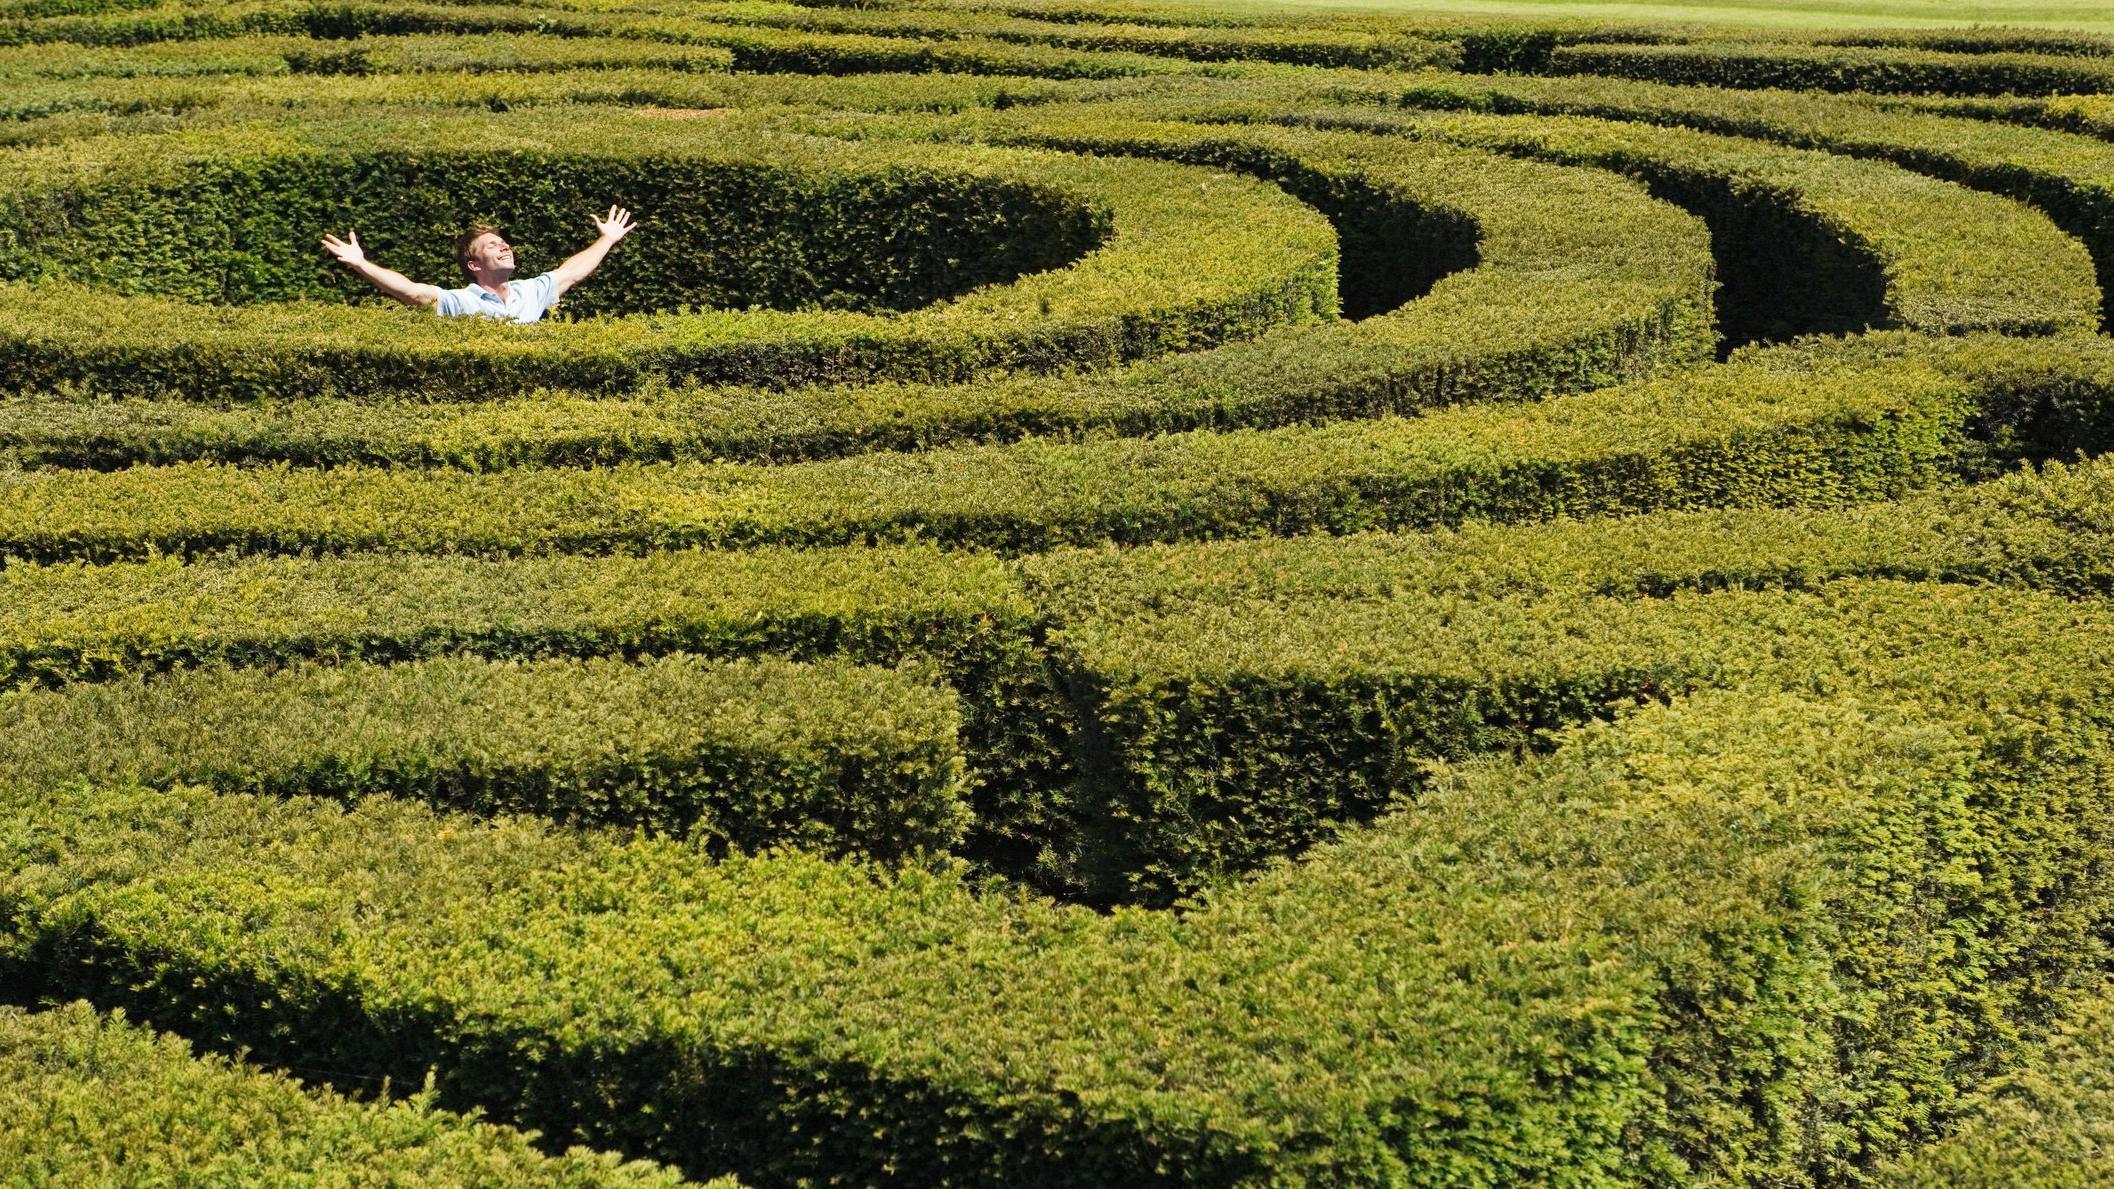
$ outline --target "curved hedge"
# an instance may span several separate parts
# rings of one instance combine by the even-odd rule
[[[103,473],[0,471],[0,553],[31,560],[120,558],[233,550],[264,553],[381,549],[483,555],[834,543],[906,538],[1015,551],[1105,540],[1132,542],[1247,534],[1415,526],[1731,504],[1835,504],[1890,497],[1939,480],[1957,465],[1969,423],[1983,412],[1970,385],[1929,368],[1894,365],[1819,378],[1756,367],[1730,367],[1559,398],[1543,405],[1500,411],[1471,409],[1272,431],[1195,431],[1155,438],[957,448],[773,467],[699,463],[486,474],[183,464]]]
[[[1331,215],[1343,244],[1342,288],[1353,312],[1376,312],[1362,321],[1271,331],[1254,340],[1082,376],[997,378],[966,385],[884,385],[672,393],[621,402],[550,393],[476,408],[296,400],[253,408],[203,409],[175,401],[88,403],[31,398],[5,405],[0,450],[27,464],[106,466],[196,458],[498,466],[714,456],[790,459],[1042,434],[1119,433],[1324,420],[1476,399],[1516,399],[1594,386],[1695,361],[1706,353],[1710,264],[1699,227],[1620,182],[1450,148],[1250,128],[1082,120],[1055,114],[1006,123],[1008,137],[1229,167],[1278,180]]]
[[[422,216],[428,240],[477,211],[471,200],[436,196],[416,157],[388,152],[389,122],[294,124],[54,147],[24,158],[3,206],[18,227],[1,254],[0,347],[14,387],[72,381],[110,392],[367,392],[415,384],[459,396],[536,383],[619,389],[648,374],[790,382],[891,374],[955,378],[996,366],[1062,368],[1199,345],[1333,312],[1334,245],[1319,218],[1240,180],[1203,178],[1182,186],[1168,167],[964,149],[942,168],[887,147],[785,139],[739,127],[701,137],[696,125],[550,111],[420,122],[423,136],[476,143],[480,152],[458,156],[503,195],[529,177],[588,208],[618,197],[660,219],[663,236],[680,235],[687,213],[665,183],[690,171],[730,174],[729,195],[745,175],[876,178],[875,197],[925,190],[918,210],[896,214],[916,236],[909,255],[887,262],[904,271],[974,285],[984,277],[947,260],[945,222],[976,226],[958,198],[998,186],[1055,215],[1074,251],[1107,242],[1078,263],[907,315],[702,311],[525,328],[444,324],[410,314],[306,303],[282,307],[218,308],[162,297],[101,295],[77,282],[34,278],[89,268],[82,280],[149,288],[163,272],[154,254],[218,253],[265,294],[289,275],[310,291],[331,266],[289,241],[360,213]],[[802,229],[756,245],[807,251],[817,297],[855,282],[826,253],[863,247],[856,195],[836,211],[796,180],[779,206]],[[395,166],[402,189],[382,189],[364,209],[359,193],[301,188],[366,162]],[[206,212],[213,201],[234,201],[261,225],[215,245],[229,225],[178,217]],[[145,244],[115,261],[88,250],[123,216]],[[985,238],[1008,235],[1003,212],[991,212]],[[1013,260],[1032,268],[1039,248],[1013,247]],[[287,208],[264,216],[254,207],[272,195]],[[652,239],[643,233],[629,255],[645,255]],[[688,291],[672,272],[670,298]],[[608,267],[622,277],[623,252]]]
[[[1409,813],[1173,918],[1128,914],[1105,918],[972,894],[948,877],[873,874],[786,855],[703,867],[651,842],[612,848],[524,823],[438,822],[421,809],[84,789],[10,804],[7,971],[55,994],[85,989],[262,1055],[400,1071],[441,1058],[444,1100],[481,1101],[570,1137],[766,1174],[1011,1181],[1060,1161],[1074,1181],[1299,1179],[1379,1179],[1442,1163],[1491,1182],[1590,1169],[1667,1179],[1733,1170],[1782,1176],[1847,1168],[1903,1139],[1972,1076],[1977,1046],[2032,1013],[2040,975],[2085,965],[2078,929],[2103,909],[2103,888],[2052,884],[2048,858],[2093,836],[2096,801],[2060,757],[2099,755],[2107,722],[2090,635],[2108,630],[2100,612],[2015,594],[1873,585],[1794,596],[1720,596],[1667,606],[1684,639],[1736,636],[1765,658],[1797,623],[1804,641],[1775,671],[1804,689],[1822,657],[1887,657],[1855,683],[1874,695],[1707,694],[1560,740],[1550,757],[1449,775]],[[337,871],[360,868],[387,838],[400,880],[353,903]],[[2056,663],[2031,682],[1992,687],[1986,649],[2001,635],[2002,672],[2025,651]],[[234,986],[272,988],[270,1008],[231,1022],[213,1006]],[[825,1139],[811,1148],[748,1139],[794,1130]],[[1953,879],[1953,856],[1971,856],[1993,879]],[[1902,948],[1938,921],[1955,944]],[[1914,688],[1923,710],[1894,709],[1884,691]],[[1834,1027],[1844,1016],[1870,1021],[1851,1039]]]
[[[323,1145],[293,1098],[278,1130],[222,1132],[385,1178],[475,1177],[514,1142],[431,1114],[466,1107],[548,1138],[767,1184],[1844,1184],[2001,1171],[1997,1145],[2042,1126],[2055,1161],[2089,1140],[2088,1100],[2017,1089],[2112,962],[2114,466],[2114,376],[2090,267],[2114,277],[2106,142],[2026,125],[2093,127],[2091,99],[1848,96],[1392,68],[1557,71],[1601,56],[1906,78],[2080,77],[2101,68],[2092,40],[1961,32],[1835,47],[1788,36],[1737,48],[1705,29],[978,0],[873,6],[543,0],[522,4],[0,0],[0,157],[0,344],[0,698],[0,1001],[37,1007],[89,997],[224,1053],[359,1092],[427,1083],[410,1120],[462,1163],[364,1154],[396,1124],[371,1112]],[[511,214],[525,248],[571,239],[560,210],[592,192],[650,220],[552,325],[451,327],[346,304],[308,237],[354,218],[386,263],[436,270],[374,227],[434,247],[468,214]],[[118,1119],[164,1128],[149,1155],[241,1159],[232,1138],[193,1143],[184,1110],[106,1082]],[[577,1153],[499,1179],[660,1175]],[[152,1083],[247,1111],[255,1088],[205,1086],[187,1058]],[[329,346],[360,355],[352,387],[319,386]],[[57,1131],[31,1158],[105,1150]]]
[[[413,796],[441,807],[479,813],[538,813],[567,823],[635,827],[681,837],[711,853],[785,845],[885,859],[948,851],[959,841],[969,819],[954,697],[909,675],[831,660],[808,664],[764,660],[710,664],[679,653],[640,666],[602,658],[507,664],[449,658],[393,667],[306,667],[270,672],[200,670],[159,680],[0,694],[0,781],[17,788],[85,780],[356,799],[377,792]]]
[[[0,1007],[0,1162],[27,1182],[53,1184],[210,1178],[256,1184],[311,1178],[345,1183],[421,1181],[463,1184],[534,1181],[582,1186],[673,1187],[690,1183],[671,1170],[576,1150],[554,1158],[539,1152],[518,1132],[437,1111],[424,1094],[409,1102],[368,1102],[305,1089],[291,1078],[215,1057],[195,1057],[186,1043],[76,1002],[43,1012]],[[713,1189],[738,1189],[738,1181],[722,1177]]]
[[[1434,79],[1405,88],[1383,88],[1372,95],[1409,106],[1573,113],[1611,119],[1679,125],[1892,162],[1908,169],[2011,198],[2037,208],[2091,252],[2101,292],[2114,291],[2114,241],[2107,230],[2114,215],[2114,147],[2087,137],[1900,110],[1889,110],[1834,97],[1764,92],[1699,91],[1655,84],[1581,79],[1464,79],[1457,83]]]
[[[1594,74],[1684,85],[1758,89],[1787,89],[1824,92],[1929,93],[1966,96],[2096,93],[2114,90],[2114,67],[2088,59],[2015,52],[1951,53],[1932,50],[1850,47],[1834,48],[1730,43],[1671,46],[1577,44],[1554,47],[1543,69],[1554,74]]]
[[[1709,219],[1728,292],[1723,301],[1728,334],[1742,340],[1896,327],[1949,334],[1991,330],[2015,334],[2083,333],[2100,325],[2101,302],[2088,253],[2043,217],[2010,203],[1887,166],[1855,162],[1817,152],[1776,148],[1714,134],[1586,120],[1467,115],[1360,114],[1306,116],[1322,125],[1426,137],[1624,171]],[[1784,325],[1785,311],[1798,311],[1806,324]]]

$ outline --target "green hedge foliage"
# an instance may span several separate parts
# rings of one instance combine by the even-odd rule
[[[0,1007],[0,1163],[24,1184],[319,1183],[342,1184],[559,1184],[581,1186],[671,1187],[689,1184],[671,1170],[576,1149],[555,1157],[538,1152],[528,1136],[435,1109],[429,1092],[398,1102],[367,1102],[307,1089],[283,1074],[261,1071],[217,1057],[194,1057],[188,1044],[75,1002],[46,1012]],[[713,1182],[713,1189],[739,1189],[730,1176]]]
[[[834,544],[904,537],[1022,552],[1062,544],[1414,526],[1727,505],[1830,505],[1890,497],[1937,481],[1958,467],[1965,430],[1982,412],[1971,386],[1929,368],[1895,364],[1822,376],[1735,365],[1498,411],[1473,408],[1297,429],[1209,432],[1079,443],[1033,441],[772,467],[696,463],[490,474],[183,464],[111,472],[0,471],[0,551],[24,560],[113,559],[168,553],[339,551],[369,549],[484,555],[627,551],[695,545]]]
[[[2108,978],[2114,466],[2065,461],[2114,435],[2114,370],[2092,272],[2114,278],[2114,160],[2087,97],[1986,96],[2102,72],[2102,46],[1994,32],[1727,42],[1710,30],[990,0],[539,0],[525,4],[0,0],[0,140],[16,167],[1,194],[0,641],[0,987],[19,1004],[92,1000],[349,1091],[433,1081],[412,1111],[475,1108],[552,1138],[771,1184],[1833,1184],[2032,1173],[2092,1143],[2088,1083],[2068,1100],[2016,1080],[2042,1058],[2093,1065],[2046,1034]],[[558,242],[567,195],[639,208],[669,255],[620,255],[552,326],[446,328],[344,303],[305,226],[381,219],[430,248],[528,163],[550,175],[514,238]],[[1940,94],[1846,96],[1396,69],[1561,72],[1598,59],[1720,70],[1752,66]],[[670,263],[710,257],[735,275],[713,290]],[[424,273],[408,241],[377,252]]]
[[[941,110],[1035,102],[1080,92],[1078,85],[1058,81],[888,74],[830,77],[794,75],[735,75],[647,69],[612,69],[588,72],[550,73],[509,71],[463,74],[336,76],[243,73],[172,80],[158,76],[10,80],[7,94],[0,98],[0,115],[17,123],[0,126],[0,141],[10,144],[56,143],[136,129],[149,121],[232,122],[282,115],[286,109],[391,106],[450,106],[498,111],[543,105],[590,104],[648,107],[645,117],[684,120],[724,117],[728,108],[788,106],[849,107],[870,110]]]
[[[1063,713],[1032,640],[1033,610],[996,560],[904,547],[810,552],[774,549],[664,553],[638,558],[557,558],[486,562],[404,556],[180,563],[167,559],[107,567],[9,567],[1,572],[0,686],[59,685],[210,664],[271,668],[293,662],[407,661],[461,652],[501,660],[598,656],[649,657],[681,652],[721,658],[775,655],[804,660],[831,657],[890,668],[911,662],[934,666],[962,698],[962,744],[973,770],[975,823],[964,850],[981,859],[1018,869],[1045,843],[1063,781]]]
[[[784,845],[891,860],[944,852],[960,841],[969,815],[955,695],[913,675],[826,659],[808,665],[773,659],[713,663],[680,653],[635,664],[602,658],[507,662],[452,658],[392,666],[300,667],[276,671],[200,669],[163,678],[0,694],[0,782],[12,788],[65,783],[197,784],[227,791],[328,796],[402,795],[473,813],[533,813],[580,824],[637,827],[678,836],[713,852]]]
[[[370,36],[338,41],[266,34],[109,47],[52,45],[0,46],[0,77],[94,84],[119,79],[201,80],[215,76],[308,78],[311,94],[320,97],[335,93],[323,80],[397,78],[400,89],[441,89],[482,73],[542,73],[541,86],[555,92],[593,83],[595,76],[628,69],[717,75],[739,64],[747,71],[775,69],[757,56],[772,43],[769,31],[685,24],[679,38],[578,38],[531,32],[497,32],[468,37],[426,34]],[[991,75],[985,85],[1003,83],[1003,75],[1079,79],[1172,75],[1247,77],[1284,73],[1260,69],[1202,68],[1179,62],[1128,55],[1065,54],[971,41],[935,44],[871,38],[783,40],[786,73],[800,74],[826,90],[851,84],[861,75],[909,70]],[[942,88],[977,84],[976,77],[927,78],[927,84]],[[840,77],[813,78],[830,67],[848,67]],[[856,46],[870,47],[864,56],[848,52]],[[826,49],[834,44],[846,51],[832,56]],[[718,37],[699,36],[716,28]]]
[[[208,15],[181,9],[73,20],[14,20],[0,25],[0,39],[16,44],[67,42],[94,45],[131,45],[167,38],[193,39],[267,30],[340,41],[375,35],[522,35],[609,43],[625,39],[726,45],[744,70],[819,68],[838,73],[857,70],[872,57],[913,58],[922,53],[928,68],[943,69],[975,61],[1015,73],[1064,74],[1084,67],[1098,74],[1167,68],[1152,59],[1227,62],[1249,61],[1357,68],[1407,68],[1457,62],[1459,49],[1447,42],[1411,33],[1372,33],[1315,26],[1294,29],[1069,23],[1016,17],[990,11],[868,11],[759,4],[692,4],[673,13],[558,7],[451,4],[252,4]],[[0,17],[58,16],[0,11]]]
[[[1944,488],[1895,501],[1822,511],[1803,509],[1712,510],[1523,525],[1470,524],[1427,532],[1185,543],[1130,549],[1104,547],[1058,550],[1016,562],[1030,597],[1053,632],[1072,624],[1110,624],[1190,610],[1402,597],[1426,600],[1592,596],[1663,596],[1680,590],[1797,589],[1834,578],[1853,577],[2026,587],[2085,599],[2114,592],[2114,467],[2095,460],[2074,465],[2055,463],[1978,485]]]
[[[1458,48],[1448,43],[1412,34],[1343,29],[1320,25],[1201,25],[1187,20],[1175,24],[1121,21],[1121,14],[1091,22],[1035,19],[980,7],[850,7],[732,4],[703,10],[719,21],[787,30],[860,34],[939,42],[982,40],[1090,51],[1143,54],[1201,61],[1262,61],[1308,66],[1356,68],[1412,68],[1458,61]]]
[[[778,654],[802,660],[838,654],[878,666],[929,656],[956,670],[1026,632],[1033,612],[997,560],[906,545],[879,549],[674,552],[635,558],[560,557],[495,561],[391,555],[336,558],[210,559],[187,563],[168,558],[108,566],[10,566],[0,572],[0,637],[0,686],[63,685],[214,663],[264,667],[297,660],[401,662],[462,652],[521,661],[558,656],[651,656],[677,652],[726,657]]]
[[[1894,326],[1949,335],[1989,330],[2018,334],[2085,333],[2101,324],[2101,303],[2089,253],[2045,218],[2016,204],[1892,167],[1706,133],[1569,118],[1356,113],[1305,117],[1325,125],[1433,138],[1627,172],[1709,221],[1725,292],[1719,305],[1727,336],[1741,341]]]
[[[1883,1168],[1874,1182],[1904,1189],[1997,1189],[2038,1185],[2044,1189],[2088,1189],[2114,1178],[2114,1008],[2100,988],[2096,999],[2086,999],[2064,1018],[2045,1052],[1975,1093],[1954,1133]]]
[[[11,18],[34,18],[127,10],[152,6],[160,0],[7,0],[0,4],[0,16]]]
[[[1276,331],[1254,340],[1082,376],[1001,378],[964,385],[899,384],[664,392],[623,402],[547,392],[477,407],[303,400],[217,410],[168,401],[100,403],[29,398],[0,404],[0,452],[24,464],[103,466],[198,459],[477,466],[728,456],[784,460],[1042,434],[1105,434],[1325,420],[1467,400],[1528,397],[1607,383],[1699,359],[1708,349],[1709,258],[1699,227],[1614,180],[1445,147],[1258,128],[1192,129],[1055,116],[1005,124],[1012,136],[1222,165],[1277,179],[1332,215],[1344,245],[1341,287],[1354,313],[1385,307],[1430,285],[1421,297],[1358,322]],[[1471,261],[1473,266],[1431,281],[1433,273]]]
[[[470,38],[437,35],[370,38],[324,42],[285,38],[283,67],[291,73],[310,76],[398,74],[597,71],[623,68],[714,72],[731,68],[735,56],[725,48],[610,39],[493,33]]]
[[[1579,526],[1470,526],[1436,535],[1242,542],[1111,553],[1062,553],[1027,563],[1036,612],[1001,573],[924,550],[710,553],[630,559],[550,559],[471,563],[434,559],[270,560],[10,568],[4,666],[14,682],[72,681],[219,660],[269,665],[300,657],[397,659],[462,649],[504,658],[615,651],[651,655],[682,647],[715,654],[847,655],[889,664],[915,654],[939,657],[965,692],[972,757],[986,770],[978,847],[1039,880],[1105,898],[1135,893],[1077,873],[1086,864],[1123,873],[1139,844],[1116,829],[1082,855],[1077,818],[1109,824],[1102,793],[1050,800],[1063,769],[1048,754],[1081,718],[1103,712],[1094,698],[1058,708],[1027,642],[1031,624],[1080,625],[1114,639],[1134,616],[1284,597],[1369,598],[1385,592],[1430,590],[1438,598],[1608,593],[1802,582],[1838,573],[2028,583],[2086,595],[2114,588],[2114,527],[2103,524],[2091,553],[2082,534],[2105,500],[2102,471],[2068,477],[2018,482],[1833,513],[1706,512]],[[1337,814],[1292,802],[1308,834],[1250,809],[1243,825],[1272,852],[1298,846]],[[1177,833],[1194,825],[1193,815],[1134,813],[1122,825]],[[1524,728],[1511,718],[1469,730],[1458,738],[1515,739]],[[1181,706],[1162,683],[1163,706]]]
[[[887,374],[956,379],[994,366],[1067,367],[1199,346],[1333,313],[1335,248],[1326,223],[1296,204],[1237,178],[1198,177],[1166,166],[963,148],[940,163],[893,148],[789,139],[730,124],[542,111],[417,121],[424,139],[478,146],[431,159],[389,150],[392,124],[384,120],[307,121],[31,150],[3,203],[15,230],[0,247],[0,349],[14,385],[68,381],[122,393],[363,392],[416,385],[436,396],[540,384],[619,389],[650,373],[781,384]],[[354,291],[309,239],[365,215],[393,229],[368,245],[382,261],[442,270],[450,228],[514,191],[540,198],[515,213],[553,238],[568,201],[586,212],[619,199],[660,223],[661,249],[646,230],[612,258],[604,292],[664,307],[683,297],[838,306],[925,300],[1101,246],[1073,267],[1037,273],[909,314],[701,310],[526,327],[447,324],[417,313],[315,301],[213,306],[180,297],[226,301]],[[685,261],[723,214],[709,201],[692,209],[674,192],[704,178],[757,229],[750,242]],[[219,266],[193,282],[179,263],[195,256]],[[128,234],[142,242],[120,254],[99,247]],[[553,266],[566,244],[524,266]],[[380,180],[347,186],[347,170]],[[89,285],[157,294],[125,297]],[[421,234],[399,242],[397,223]]]
[[[1,267],[12,281],[59,279],[130,295],[164,297],[219,307],[373,297],[308,242],[317,227],[379,226],[376,251],[390,253],[411,273],[454,289],[453,237],[480,203],[494,222],[536,249],[524,276],[554,265],[582,238],[580,206],[596,194],[616,195],[656,212],[661,243],[618,254],[563,305],[571,318],[679,312],[692,308],[904,312],[1066,265],[1102,246],[1111,231],[1107,214],[1058,190],[885,170],[864,176],[797,173],[766,167],[767,150],[729,159],[680,155],[576,161],[472,147],[488,128],[440,129],[431,147],[412,155],[343,146],[335,156],[235,141],[232,160],[215,160],[213,144],[191,146],[155,176],[143,177],[136,163],[106,181],[76,176],[48,189],[25,185],[13,204],[20,228]],[[442,209],[419,210],[439,188],[476,194]]]
[[[1751,641],[1687,624],[1635,596],[1727,588],[1799,587],[1845,574],[2027,583],[2088,595],[2110,589],[2107,469],[2071,475],[2058,469],[2053,479],[2011,480],[1992,488],[1834,513],[1715,512],[1533,527],[1467,527],[1452,533],[1155,547],[1140,551],[1062,551],[1021,563],[1084,727],[1076,742],[1090,787],[1078,797],[1079,882],[1094,898],[1164,898],[1305,847],[1346,821],[1372,817],[1422,789],[1428,760],[1531,748],[1549,727],[1678,692],[1713,674],[1746,672]],[[1534,666],[1516,670],[1508,658],[1524,650]],[[2079,506],[2094,510],[2082,524],[2068,515]]]
[[[1908,101],[1910,109],[1940,115],[1963,115],[1982,120],[2007,122],[2082,134],[2104,140],[2114,139],[2114,96],[2100,95],[2051,96],[2044,99],[1928,99]]]
[[[85,84],[108,79],[174,80],[226,75],[277,75],[286,72],[286,49],[309,45],[305,40],[290,38],[242,38],[203,42],[166,42],[119,49],[41,45],[0,47],[0,75],[9,79],[12,87],[33,80],[67,81]]]
[[[1423,319],[1462,318],[1465,304],[1475,302],[1487,328],[1493,306],[1527,326],[1578,320],[1588,303],[1582,293],[1558,285],[1570,265],[1592,259],[1606,307],[1649,301],[1652,313],[1631,323],[1675,322],[1670,353],[1684,362],[1706,336],[1693,307],[1710,287],[1709,265],[1690,228],[1675,233],[1676,222],[1618,187],[1596,193],[1568,188],[1548,171],[1516,173],[1475,156],[1376,146],[1364,138],[1223,125],[1199,127],[1153,118],[1163,114],[1192,115],[1176,103],[1157,113],[1152,105],[1097,104],[1088,108],[1051,104],[1018,112],[973,112],[937,124],[939,135],[1018,144],[1061,146],[1106,155],[1145,155],[1234,169],[1269,178],[1330,216],[1342,240],[1345,312],[1360,318],[1390,311],[1410,296],[1426,300],[1379,327],[1397,333]],[[1481,267],[1447,286],[1446,275],[1470,262]],[[1599,219],[1581,227],[1580,202],[1591,202]],[[1544,294],[1540,300],[1522,281],[1528,273]],[[1487,282],[1512,282],[1504,292],[1491,292]],[[1472,246],[1461,241],[1471,226],[1476,238]],[[1615,335],[1639,333],[1618,323]]]
[[[1826,35],[1817,44],[1839,46],[1900,47],[1961,54],[1989,54],[2022,53],[2077,56],[2086,58],[2114,56],[2114,37],[2050,28],[1987,26],[1975,28],[1935,29],[1894,28]]]
[[[1536,526],[1469,525],[1439,533],[1188,544],[1133,550],[1060,551],[1020,562],[1085,733],[1074,738],[1092,788],[1076,797],[1079,882],[1096,898],[1160,897],[1304,847],[1346,818],[1367,817],[1418,791],[1425,758],[1527,747],[1549,725],[1665,693],[1711,665],[1716,641],[1644,650],[1634,596],[1727,588],[1798,588],[1841,575],[2031,585],[2083,598],[2114,592],[2114,470],[2098,464],[1836,512],[1718,511]],[[1485,650],[1489,615],[1517,616],[1482,600],[1519,600],[1542,609],[1527,632],[1550,634],[1536,655],[1575,650],[1566,663],[1532,674],[1515,672]],[[1602,647],[1651,654],[1651,663],[1622,673],[1576,660]],[[1363,659],[1382,653],[1411,659],[1390,685],[1362,685]],[[2022,401],[2047,400],[2046,379],[2017,359],[2007,363]],[[1095,838],[1104,824],[1123,844]]]
[[[2094,60],[2026,53],[1952,53],[1906,49],[1804,47],[1731,43],[1673,46],[1583,44],[1560,46],[1552,50],[1544,69],[1556,74],[1595,74],[1691,86],[1836,92],[1929,93],[1956,95],[2044,95],[2114,91],[2114,68]]]
[[[906,71],[1077,78],[1105,78],[1175,74],[1238,75],[1264,64],[1319,55],[1409,65],[1452,60],[1448,48],[1412,39],[1393,39],[1385,45],[1223,36],[1189,54],[1180,50],[1182,39],[1157,39],[1142,32],[1127,39],[1066,36],[995,24],[987,37],[964,32],[935,38],[909,29],[905,37],[770,26],[735,4],[720,22],[708,8],[681,17],[467,4],[290,4],[267,1],[214,8],[61,19],[0,21],[0,46],[67,45],[134,48],[160,43],[229,40],[255,35],[290,35],[319,40],[318,49],[303,52],[303,62],[331,74],[393,68],[385,46],[379,65],[355,43],[362,38],[537,38],[700,47],[728,54],[735,70],[819,74]],[[574,51],[593,63],[595,50]]]
[[[2106,843],[2093,777],[2107,738],[2102,611],[2014,593],[1882,584],[1666,601],[1660,623],[1745,642],[1751,692],[1704,694],[1550,741],[1548,756],[1439,773],[1417,807],[1174,917],[1127,912],[1105,917],[973,894],[949,875],[877,874],[790,855],[704,866],[662,843],[609,846],[521,821],[482,825],[383,800],[360,805],[75,787],[6,808],[7,971],[54,995],[84,992],[261,1057],[393,1072],[438,1063],[443,1102],[476,1102],[556,1136],[768,1177],[1008,1182],[1060,1165],[1073,1183],[1399,1180],[1438,1166],[1486,1184],[1585,1174],[1613,1179],[1842,1177],[1930,1126],[2065,978],[2094,964],[2106,889],[2067,875]],[[373,878],[377,846],[394,878]]]
[[[2101,292],[2114,288],[2114,146],[2086,137],[1886,108],[1835,97],[1771,92],[1710,91],[1643,83],[1586,79],[1464,79],[1457,83],[1434,77],[1404,88],[1385,87],[1376,92],[1408,106],[1579,114],[1611,119],[1686,125],[1729,135],[1770,140],[1847,156],[1883,159],[1918,172],[2009,197],[2037,208],[2091,252]]]

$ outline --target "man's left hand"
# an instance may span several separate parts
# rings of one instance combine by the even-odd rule
[[[631,214],[627,209],[612,205],[606,217],[594,220],[599,236],[613,244],[625,237],[634,226]]]

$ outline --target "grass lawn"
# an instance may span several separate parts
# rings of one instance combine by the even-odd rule
[[[1629,0],[1611,3],[1598,0],[1256,0],[1195,0],[1199,7],[1240,10],[1364,11],[1424,15],[1508,16],[1607,22],[1661,22],[1728,25],[1791,30],[1807,29],[1989,25],[2029,26],[2114,34],[2114,0],[1778,0]]]

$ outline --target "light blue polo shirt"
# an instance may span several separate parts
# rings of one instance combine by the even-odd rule
[[[471,284],[458,289],[443,290],[435,308],[440,316],[481,316],[501,318],[524,324],[537,322],[559,300],[555,274],[547,272],[532,278],[510,280],[507,286],[508,296],[505,300],[479,285]]]

